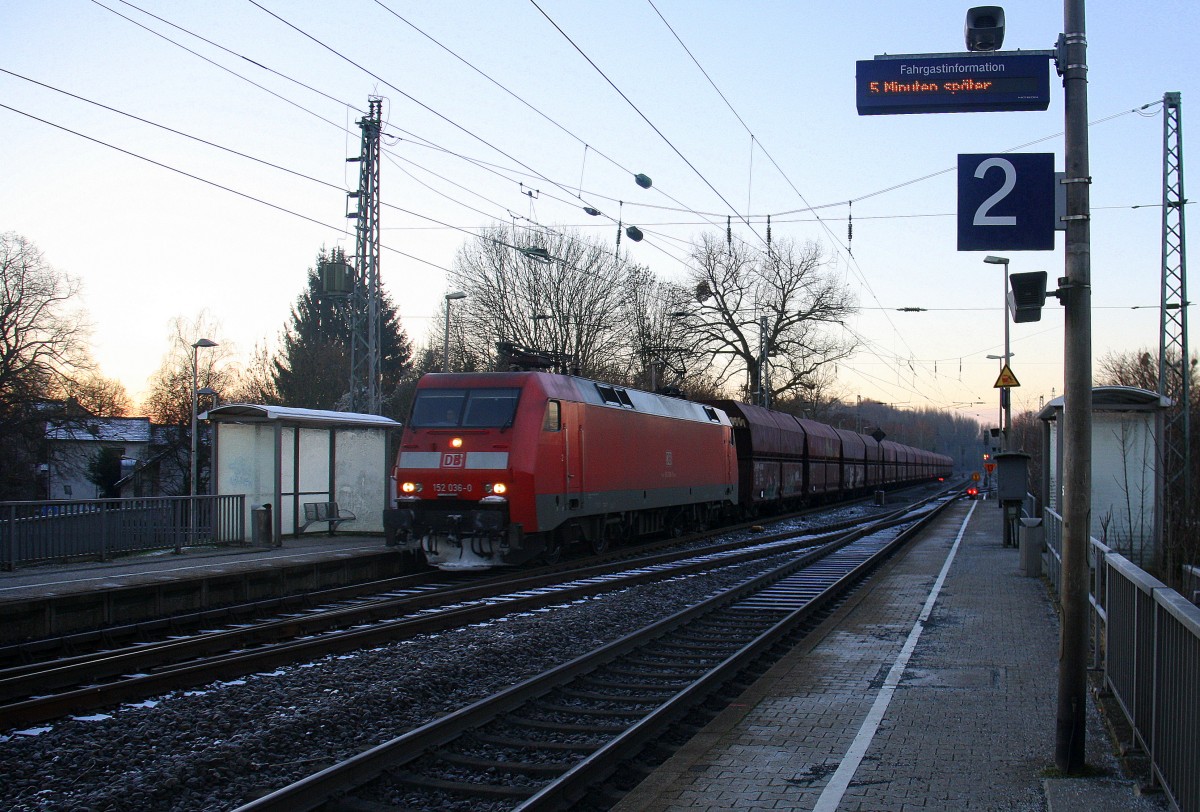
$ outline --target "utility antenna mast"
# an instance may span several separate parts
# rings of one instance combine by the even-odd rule
[[[381,413],[381,360],[379,310],[380,202],[379,198],[381,113],[382,99],[370,98],[368,114],[358,122],[362,131],[360,157],[346,159],[360,164],[359,190],[348,194],[350,198],[357,198],[357,211],[346,216],[356,221],[355,281],[351,298],[351,350],[350,411],[377,414]]]
[[[1167,92],[1163,98],[1163,170],[1161,299],[1158,392],[1172,400],[1172,405],[1165,413],[1164,437],[1165,515],[1170,527],[1180,527],[1178,522],[1191,494],[1190,428],[1189,413],[1189,365],[1187,323],[1185,209],[1182,145],[1181,96],[1180,92]]]

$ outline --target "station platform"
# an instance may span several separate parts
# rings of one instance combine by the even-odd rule
[[[385,546],[382,536],[308,534],[285,538],[279,547],[223,546],[185,548],[178,555],[168,549],[103,561],[82,561],[28,566],[0,572],[0,643],[76,632],[110,624],[136,622],[180,612],[199,611],[233,603],[275,597],[394,576],[402,573],[407,564],[403,554]]]
[[[613,808],[613,812],[813,810],[887,812],[989,810],[1000,812],[1147,812],[1167,809],[1162,795],[1138,794],[1136,782],[1124,776],[1109,736],[1089,695],[1086,761],[1101,777],[1075,779],[1053,778],[1056,721],[1059,620],[1045,580],[1019,574],[1017,549],[1003,546],[1001,513],[996,502],[960,501],[945,511],[928,532],[893,559],[794,649]]]

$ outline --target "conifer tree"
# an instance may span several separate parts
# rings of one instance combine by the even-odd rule
[[[345,407],[348,401],[350,378],[351,316],[349,299],[323,295],[318,270],[309,268],[306,289],[297,299],[282,335],[282,346],[274,361],[274,381],[283,405],[307,408],[333,410]],[[411,344],[400,323],[396,308],[389,295],[380,287],[380,342],[382,387],[385,414],[392,416],[394,396],[411,372]],[[341,249],[335,247],[331,252],[321,249],[318,254],[316,268],[327,262],[345,262],[345,256]]]

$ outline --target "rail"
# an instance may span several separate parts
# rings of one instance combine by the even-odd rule
[[[184,547],[243,542],[246,538],[244,495],[232,495],[0,502],[0,568],[11,571],[18,566],[41,562],[88,558],[108,559],[114,556],[146,551],[169,549],[180,552]]]
[[[1111,691],[1130,725],[1137,745],[1148,755],[1155,781],[1160,784],[1176,809],[1186,812],[1200,812],[1200,772],[1194,768],[1200,761],[1200,608],[1097,540],[1088,539],[1089,600],[1092,610],[1094,667],[1102,671],[1105,687]],[[1057,593],[1061,594],[1062,516],[1046,508],[1045,515],[1047,573]]]

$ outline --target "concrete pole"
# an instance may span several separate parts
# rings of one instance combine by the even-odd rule
[[[1087,555],[1091,506],[1092,426],[1090,243],[1090,215],[1085,0],[1064,0],[1064,28],[1059,56],[1065,94],[1065,179],[1067,204],[1065,266],[1064,436],[1063,463],[1064,480],[1062,618],[1056,727],[1055,765],[1066,774],[1081,774],[1085,764],[1087,635],[1088,623],[1088,570]]]

